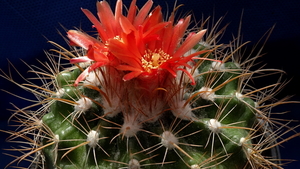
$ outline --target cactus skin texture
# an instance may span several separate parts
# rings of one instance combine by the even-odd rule
[[[98,31],[101,41],[77,30],[71,30],[67,32],[72,50],[67,50],[54,43],[61,51],[57,51],[59,58],[68,60],[74,65],[58,70],[60,63],[49,53],[50,64],[43,64],[49,72],[29,67],[45,83],[41,86],[30,83],[19,86],[38,96],[41,101],[37,106],[42,105],[38,110],[28,111],[35,105],[16,110],[13,116],[23,125],[16,131],[11,131],[10,142],[20,138],[27,141],[23,147],[16,150],[25,152],[8,165],[24,160],[31,161],[30,168],[65,169],[109,169],[124,168],[133,169],[146,168],[180,169],[189,168],[193,169],[208,168],[224,169],[261,168],[281,168],[280,159],[272,158],[268,152],[271,148],[299,135],[295,134],[287,139],[281,139],[281,130],[285,129],[286,133],[295,129],[269,118],[271,108],[287,100],[275,101],[274,95],[284,86],[275,79],[276,83],[257,89],[251,86],[249,82],[256,74],[277,74],[281,76],[282,70],[251,70],[254,60],[260,56],[260,51],[247,57],[243,62],[241,48],[238,38],[229,45],[219,45],[215,43],[222,31],[217,32],[214,27],[208,35],[204,35],[207,31],[202,29],[206,24],[201,25],[198,32],[189,33],[183,41],[182,39],[187,32],[190,16],[175,22],[173,12],[168,21],[163,21],[160,6],[149,12],[153,3],[149,0],[139,11],[135,7],[135,0],[129,8],[127,16],[122,15],[122,2],[118,0],[115,13],[105,15],[111,11],[107,1],[97,2],[98,15],[101,23],[87,9],[82,9]],[[9,75],[2,72],[1,76],[15,83]]]

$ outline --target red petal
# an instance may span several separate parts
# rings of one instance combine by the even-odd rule
[[[87,76],[89,72],[89,69],[88,71],[89,68],[86,68],[77,78],[74,83],[74,86],[78,86],[78,83],[84,80]]]
[[[122,13],[122,9],[123,5],[122,0],[118,0],[116,4],[115,11],[115,25],[116,23],[115,28],[115,30],[117,34],[120,32],[121,32],[121,28],[119,23],[119,19],[122,15],[123,17]]]
[[[93,64],[89,67],[84,70],[78,77],[75,81],[74,84],[74,86],[78,86],[78,83],[82,81],[87,77],[90,72],[100,67],[105,65],[107,63],[101,62],[97,62]]]
[[[116,69],[126,71],[137,71],[141,72],[144,70],[137,68],[127,65],[119,65],[115,67]]]
[[[161,64],[159,68],[161,69],[165,69],[166,70],[170,73],[171,73],[172,76],[176,77],[177,75],[175,71],[173,70],[174,66],[172,66],[172,64],[166,62],[162,64],[162,66]]]
[[[141,9],[136,17],[134,21],[134,24],[132,24],[136,27],[140,25],[142,25],[142,24],[144,21],[147,15],[148,15],[151,8],[153,4],[152,0],[148,0],[145,4]]]
[[[73,30],[71,30],[67,32],[68,39],[69,38],[72,42],[73,43],[74,43],[83,48],[87,50],[89,47],[89,46],[94,44],[95,43],[99,43],[99,41],[92,37],[86,34],[79,31]]]
[[[116,33],[114,29],[116,26],[116,22],[115,17],[110,7],[110,6],[107,1],[101,1],[97,3],[97,9],[98,13],[97,13],[104,28],[106,33],[108,36],[108,38],[112,38],[116,36]],[[105,40],[107,40],[106,38]]]
[[[81,57],[75,58],[70,59],[70,62],[71,64],[85,62],[92,61],[92,60],[85,56]]]
[[[99,34],[99,35],[104,41],[108,39],[108,38],[102,25],[99,21],[89,10],[85,9],[81,9],[91,22],[93,23],[97,30]]]
[[[144,38],[147,38],[148,36],[152,36],[153,34],[161,30],[169,24],[171,23],[169,22],[163,22],[158,24],[157,24],[148,30],[143,34]]]
[[[198,43],[199,43],[199,42],[203,36],[205,34],[206,30],[202,30],[198,32],[198,33],[191,37],[186,39],[185,41],[175,53],[173,56],[174,58],[183,56],[186,52],[190,50]]]
[[[130,21],[125,17],[124,16],[120,16],[119,18],[119,22],[122,29],[125,34],[128,34],[132,32],[130,31],[136,31],[135,27],[134,27]]]
[[[105,48],[103,48],[100,46],[90,46],[87,52],[87,54],[88,58],[94,61],[101,62],[107,62],[109,61],[106,55],[107,54],[102,53],[104,52],[107,53]]]
[[[135,50],[130,51],[125,44],[116,39],[111,39],[108,41],[108,45],[107,45],[112,54],[117,58],[122,61],[133,67],[140,68],[141,68],[141,64],[142,66],[140,59],[138,59],[142,56],[137,56],[137,53],[133,53]]]
[[[188,17],[184,19],[180,19],[176,25],[174,26],[172,38],[170,42],[170,45],[168,49],[167,53],[174,53],[175,50],[178,46],[178,44],[182,38],[184,34],[185,33],[190,21],[191,16],[188,16]]]
[[[71,40],[69,42],[70,47],[71,46],[78,46],[78,44],[77,44]]]
[[[187,69],[182,69],[181,68],[177,69],[180,70],[187,74],[189,78],[190,78],[192,82],[191,81],[191,85],[195,85],[195,82],[194,77],[190,74],[191,73],[186,70]]]
[[[131,4],[129,8],[127,17],[130,22],[133,23],[134,19],[134,18],[136,15],[137,8],[136,5],[136,0],[132,0]]]
[[[93,63],[88,69],[88,72],[90,72],[94,70],[107,64],[106,62],[97,62]]]
[[[173,32],[173,22],[169,22],[171,23],[165,27],[167,28],[164,29],[162,40],[163,38],[162,45],[162,50],[166,52],[166,53],[173,54],[174,51],[171,51],[171,53],[169,52],[169,48],[173,33],[172,30]]]
[[[127,74],[123,77],[124,82],[125,81],[127,81],[137,77],[138,76],[143,72],[131,72]]]
[[[150,29],[157,24],[163,22],[163,18],[161,10],[161,8],[162,7],[158,6],[151,12],[151,15],[148,15],[148,18],[146,18],[143,24],[143,26],[146,30]]]

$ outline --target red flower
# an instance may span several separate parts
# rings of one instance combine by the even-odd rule
[[[118,0],[116,6],[114,15],[107,1],[102,1],[97,3],[97,7],[99,20],[87,9],[82,9],[99,33],[99,40],[79,31],[71,30],[68,32],[68,36],[72,43],[77,45],[87,50],[87,56],[71,59],[71,63],[75,63],[89,61],[93,61],[92,65],[81,74],[74,84],[76,85],[86,77],[90,71],[102,66],[107,65],[113,66],[117,69],[126,73],[122,80],[126,81],[135,78],[143,79],[155,77],[160,74],[163,75],[169,73],[175,77],[177,71],[183,71],[188,75],[194,84],[194,79],[189,72],[184,68],[191,68],[191,66],[187,63],[195,59],[198,55],[208,51],[199,51],[187,56],[184,55],[195,46],[202,38],[206,31],[201,29],[199,32],[192,32],[183,40],[185,34],[191,17],[189,16],[180,20],[175,24],[174,21],[174,14],[172,13],[168,21],[164,21],[160,6],[157,6],[151,13],[150,10],[153,4],[152,0],[148,0],[144,6],[139,11],[136,6],[136,0],[132,0],[127,16],[122,15],[122,1]]]

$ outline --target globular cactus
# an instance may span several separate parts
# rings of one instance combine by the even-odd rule
[[[123,15],[123,3],[119,0],[116,5],[114,14],[106,1],[97,2],[98,20],[88,9],[81,9],[99,33],[96,38],[78,30],[71,30],[67,32],[72,50],[65,49],[53,42],[60,50],[56,50],[59,60],[64,59],[69,60],[72,66],[62,67],[52,54],[48,54],[51,63],[43,63],[47,70],[30,68],[42,81],[44,85],[36,85],[30,82],[18,86],[38,96],[39,102],[22,109],[17,108],[13,116],[22,123],[16,132],[10,131],[9,141],[24,139],[22,148],[16,149],[24,153],[9,164],[30,159],[32,168],[67,169],[107,169],[126,168],[130,169],[149,168],[190,168],[194,169],[207,168],[237,169],[246,168],[282,168],[280,160],[267,153],[274,147],[295,136],[282,140],[280,131],[285,128],[289,131],[294,130],[279,122],[269,118],[271,108],[287,101],[283,100],[275,102],[274,95],[285,85],[278,82],[257,89],[249,83],[256,75],[263,76],[268,73],[281,75],[282,71],[264,69],[250,70],[256,58],[261,56],[261,50],[242,59],[242,46],[238,38],[230,44],[216,44],[217,40],[222,31],[217,31],[215,26],[212,30],[204,29],[204,22],[198,29],[188,30],[191,15],[174,22],[174,11],[165,21],[159,5],[152,10],[152,0],[147,1],[143,8],[138,10],[133,0],[125,15]],[[3,77],[17,84],[8,74],[3,73]],[[34,111],[29,109],[43,105]]]

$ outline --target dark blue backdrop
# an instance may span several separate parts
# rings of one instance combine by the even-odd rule
[[[257,42],[264,33],[275,24],[277,24],[264,50],[267,53],[262,60],[268,67],[282,69],[287,72],[286,78],[293,78],[292,80],[278,97],[282,97],[285,95],[295,95],[294,100],[300,100],[300,78],[299,63],[300,33],[299,29],[300,25],[299,13],[300,9],[300,1],[296,0],[285,1],[279,0],[262,0],[258,1],[240,0],[186,0],[177,0],[177,4],[185,4],[178,10],[184,14],[188,12],[192,12],[197,20],[201,19],[203,14],[205,18],[213,15],[215,19],[227,14],[222,24],[230,23],[230,24],[222,40],[225,43],[232,39],[232,35],[237,33],[242,11],[244,10],[242,33],[245,41]],[[45,60],[45,56],[42,50],[48,50],[54,47],[47,43],[47,39],[58,43],[64,46],[67,46],[60,35],[56,32],[59,30],[64,33],[60,23],[69,30],[74,27],[79,27],[86,31],[92,30],[90,22],[80,10],[81,7],[89,9],[94,13],[96,12],[95,4],[97,0],[86,0],[58,1],[45,0],[33,1],[5,0],[0,0],[0,68],[7,71],[8,59],[22,72],[26,73],[27,69],[19,59],[22,59],[28,63],[37,63],[35,59]],[[23,107],[28,103],[15,98],[1,91],[0,98],[1,122],[0,129],[8,129],[6,122],[11,113],[4,109],[13,107],[8,102],[15,102],[18,106]],[[281,150],[282,154],[282,158],[291,159],[300,159],[299,150],[300,150],[299,137],[284,144]],[[292,111],[283,117],[289,119],[300,119],[300,105],[288,105],[279,107],[274,111]],[[0,78],[0,87],[18,94],[27,95],[22,90]],[[167,3],[172,10],[175,0],[154,0],[156,5],[160,4],[165,9]],[[4,140],[8,135],[0,132],[1,149],[10,147]],[[13,159],[1,154],[1,161],[0,168],[4,167],[6,163]],[[292,169],[300,168],[300,162],[294,162],[285,168]],[[141,6],[147,0],[138,0],[138,6]],[[129,5],[130,0],[124,0],[125,5]],[[116,0],[107,0],[113,4]],[[259,82],[264,83],[264,78]]]

